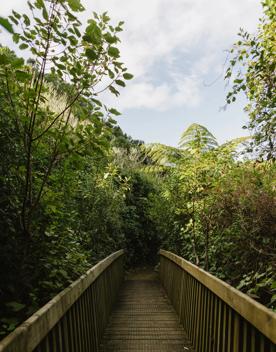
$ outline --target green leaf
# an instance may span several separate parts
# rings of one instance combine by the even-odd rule
[[[0,65],[6,65],[10,63],[10,59],[6,56],[8,55],[2,54],[0,54]]]
[[[118,91],[112,86],[110,86],[109,89],[111,92],[111,93],[116,95],[117,96],[121,95],[120,94],[119,91]]]
[[[122,114],[121,113],[115,109],[113,108],[111,108],[110,110],[109,108],[109,112],[114,115],[118,116]]]
[[[36,2],[34,4],[37,9],[40,9],[44,7],[44,3],[43,0],[36,0]]]
[[[1,17],[0,18],[0,26],[4,27],[8,32],[13,34],[14,32],[12,25],[9,21],[8,19]]]
[[[18,33],[14,33],[12,38],[13,38],[14,43],[18,44],[19,43],[20,35]]]
[[[70,42],[70,43],[72,46],[76,46],[78,43],[78,41],[75,36],[71,35],[73,36],[69,36],[68,38]]]
[[[62,64],[58,63],[55,63],[55,64],[58,68],[58,69],[62,70],[66,70],[66,66]]]
[[[17,325],[21,322],[20,321],[18,318],[14,317],[9,317],[11,318],[3,318],[0,320],[5,326],[6,324],[6,328],[8,332],[13,331],[15,329],[16,325]],[[2,336],[4,332],[5,335],[5,331],[1,331],[0,335],[1,334]]]
[[[103,22],[108,23],[110,21],[110,17],[106,14],[108,13],[107,12],[103,13],[102,18],[103,18]]]
[[[18,25],[19,23],[17,19],[13,16],[8,16],[11,21],[15,24]]]
[[[26,43],[22,43],[21,45],[20,43],[19,49],[23,50],[28,48],[28,45]]]
[[[24,64],[24,59],[22,58],[15,58],[17,59],[13,60],[12,65],[13,68],[19,68],[23,66]]]
[[[92,98],[92,101],[99,106],[102,107],[102,103],[98,100],[94,98]]]
[[[243,82],[243,79],[235,79],[234,82],[235,83],[239,84]]]
[[[117,121],[111,118],[110,119],[109,117],[108,122],[112,124],[117,124]]]
[[[117,42],[118,40],[119,39],[115,36],[113,36],[109,33],[106,33],[104,36],[105,39],[109,44],[113,44]]]
[[[25,308],[25,305],[14,301],[6,303],[6,306],[12,310],[13,312],[17,312]]]
[[[44,18],[47,22],[49,18],[48,17],[48,13],[45,7],[44,7],[42,11],[43,18]]]
[[[124,79],[129,80],[131,80],[134,76],[132,74],[128,73],[124,73],[123,75]]]
[[[111,79],[114,79],[115,75],[109,68],[108,70],[108,74]]]
[[[18,19],[22,18],[21,17],[21,15],[15,11],[13,10],[12,9],[12,13],[14,16],[15,17]]]
[[[96,60],[98,57],[97,53],[92,49],[88,48],[90,49],[86,49],[85,54],[88,58],[88,59],[92,60]]]
[[[58,272],[61,276],[67,279],[68,279],[68,275],[66,271],[62,269],[61,268]]]
[[[22,82],[26,81],[31,79],[32,75],[30,73],[20,70],[16,70],[15,74],[17,79]]]
[[[24,22],[26,26],[29,26],[31,23],[29,17],[27,15],[23,14]]]
[[[78,12],[79,10],[79,12],[84,10],[84,8],[81,4],[80,0],[67,0],[67,2],[69,6],[73,11]]]
[[[81,37],[81,33],[80,32],[76,26],[74,26],[74,30],[77,36],[80,37]]]
[[[115,80],[115,83],[120,86],[125,87],[126,85],[124,81],[120,80]]]
[[[88,41],[86,38],[87,41],[94,44],[100,44],[102,40],[102,34],[101,30],[98,26],[95,20],[89,20],[88,22],[89,24],[86,29],[86,37],[88,37]]]
[[[93,11],[93,14],[94,18],[98,19],[99,21],[99,17],[97,13]]]
[[[27,2],[28,6],[32,11],[34,8],[33,4],[28,0]]]
[[[124,31],[123,30],[120,26],[116,26],[118,27],[115,27],[115,31],[118,32]]]
[[[108,53],[111,57],[115,58],[119,58],[120,54],[119,48],[118,50],[116,47],[112,47],[112,46],[108,49]]]

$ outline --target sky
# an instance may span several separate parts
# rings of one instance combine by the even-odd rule
[[[192,123],[198,123],[208,128],[221,143],[247,134],[247,130],[241,129],[248,119],[243,109],[246,102],[242,96],[236,103],[229,106],[224,110],[227,87],[223,79],[228,50],[235,41],[240,27],[252,32],[256,31],[261,11],[260,0],[93,0],[83,0],[82,2],[86,9],[81,15],[83,24],[91,17],[92,11],[101,12],[107,11],[114,24],[121,20],[125,22],[124,29],[121,35],[121,59],[135,78],[127,84],[127,88],[123,88],[119,97],[102,96],[106,103],[120,111],[122,115],[118,118],[118,123],[126,133],[137,139],[150,143],[156,142],[176,146],[182,132]],[[7,16],[13,9],[19,12],[27,9],[26,0],[10,0],[0,4],[0,16]],[[3,31],[0,35],[0,43],[10,45],[10,39]]]

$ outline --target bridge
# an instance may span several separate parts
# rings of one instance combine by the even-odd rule
[[[124,268],[124,251],[120,250],[101,261],[59,294],[22,324],[0,343],[0,352],[91,352],[120,351],[215,352],[276,352],[276,314],[236,289],[173,253],[160,250],[160,263],[158,275],[153,272],[138,273],[125,277]]]

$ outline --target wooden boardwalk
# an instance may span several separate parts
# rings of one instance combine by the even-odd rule
[[[124,250],[119,250],[102,260],[60,293],[0,342],[0,352],[40,352],[44,351],[77,352],[99,351],[104,352],[141,352],[145,351],[160,352],[195,352],[231,351],[240,352],[276,352],[276,314],[236,289],[173,253],[160,250],[159,279],[153,271],[144,270],[129,274],[124,282]],[[171,300],[174,304],[174,310],[162,287],[165,287]],[[189,332],[189,342],[184,330]]]
[[[193,351],[183,329],[179,323],[178,318],[162,287],[154,273],[139,273],[133,275],[126,280],[120,292],[118,301],[105,331],[101,347],[102,352],[128,351],[133,352],[144,351],[191,352]]]

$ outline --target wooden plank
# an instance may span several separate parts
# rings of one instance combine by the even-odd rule
[[[275,313],[238,290],[195,265],[172,253],[160,249],[160,255],[166,257],[191,275],[219,297],[255,327],[264,335],[276,345],[276,313]]]
[[[140,278],[136,279],[131,278],[125,281],[120,293],[119,298],[104,334],[100,352],[126,351],[131,352],[153,351],[158,352],[183,352],[188,351],[193,352],[193,349],[183,327],[179,324],[177,315],[171,303],[167,298],[159,282],[155,279],[153,274],[152,280]]]
[[[20,351],[29,352],[33,351],[37,345],[41,342],[48,333],[78,299],[81,295],[113,262],[124,254],[124,250],[120,250],[112,254],[97,264],[89,270],[77,280],[65,289],[35,313],[4,339],[0,343],[0,352],[16,352]]]
[[[232,315],[234,312],[230,309],[228,309],[228,333],[227,350],[229,352],[233,352],[231,345],[232,343],[233,338],[232,323]]]
[[[214,319],[215,305],[214,301],[215,297],[213,293],[211,293],[210,296],[210,309],[209,307],[210,314],[208,323],[209,327],[208,345],[207,351],[210,352],[214,351],[213,350],[212,346],[214,333],[214,325],[215,327]]]
[[[218,319],[217,334],[216,343],[217,343],[215,352],[220,352],[221,350],[221,342],[223,337],[222,326],[223,303],[222,301],[218,299]]]
[[[229,330],[227,328],[227,306],[224,302],[223,305],[223,312],[222,316],[223,320],[222,337],[222,351],[224,351],[226,352],[226,345],[227,339],[229,332]]]
[[[236,313],[234,313],[234,323],[233,340],[233,352],[239,352],[240,348],[239,344],[240,338],[240,318],[238,314]]]
[[[243,348],[242,352],[246,352],[248,350],[247,346],[248,348],[248,325],[247,321],[243,321],[243,329],[242,344],[242,348]]]
[[[213,295],[214,299],[214,305],[213,328],[213,339],[211,347],[211,351],[216,351],[217,342],[218,330],[218,316],[219,318],[218,308],[219,300],[217,296]]]

